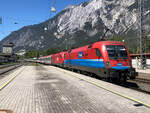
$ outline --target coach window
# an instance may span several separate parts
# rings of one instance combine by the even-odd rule
[[[102,56],[100,50],[98,48],[94,48],[96,49],[96,56],[100,56],[98,57]]]

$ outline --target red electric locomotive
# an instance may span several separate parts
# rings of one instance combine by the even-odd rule
[[[85,71],[92,73],[94,73],[99,76],[103,78],[114,80],[122,80],[126,81],[127,78],[132,79],[134,79],[137,75],[134,68],[132,68],[131,61],[131,60],[128,49],[127,48],[124,44],[124,43],[116,41],[101,41],[90,45],[86,45],[86,46],[71,50],[65,53],[64,57],[65,57],[64,63],[64,67],[80,70]]]
[[[60,67],[64,67],[64,59],[65,53],[68,53],[66,52],[60,52],[60,54],[59,65]]]
[[[62,52],[52,55],[52,64],[60,67],[63,67],[64,61],[64,54],[67,52]]]
[[[52,65],[58,65],[59,60],[59,56],[60,56],[58,52],[57,54],[53,54],[52,56],[51,63],[52,61]]]

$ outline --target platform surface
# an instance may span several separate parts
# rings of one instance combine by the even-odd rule
[[[68,71],[56,67],[50,66],[22,66],[22,67],[17,69],[17,70],[6,77],[1,79],[0,80],[1,86],[3,82],[9,80],[13,76],[17,76],[0,91],[0,109],[10,110],[14,113],[150,113],[150,108],[143,105],[141,105],[136,102],[130,100],[98,87],[76,77],[81,77],[81,78],[90,80],[96,83],[118,92],[122,94],[136,99],[145,103],[150,104],[150,95],[139,92],[126,88],[109,83],[83,75]]]

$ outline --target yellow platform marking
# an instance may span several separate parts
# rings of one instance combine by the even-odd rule
[[[87,82],[101,88],[115,94],[125,98],[133,101],[143,105],[149,108],[150,108],[150,104],[147,104],[134,98],[127,96],[118,92],[107,88],[97,83],[90,80],[85,79],[81,77],[71,74],[68,75],[74,76],[74,77]],[[64,72],[66,71],[61,70]]]
[[[17,76],[22,72],[24,68],[22,68],[19,72],[15,72],[14,77],[13,75],[10,79],[0,86],[0,90],[1,90],[7,85]]]

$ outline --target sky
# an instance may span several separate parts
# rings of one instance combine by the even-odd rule
[[[2,18],[2,24],[0,24],[0,40],[1,40],[7,36],[13,31],[16,31],[24,26],[37,24],[43,22],[48,19],[51,18],[68,6],[78,4],[89,0],[0,0],[0,18]],[[56,12],[51,12],[51,7],[54,6],[56,7]]]

